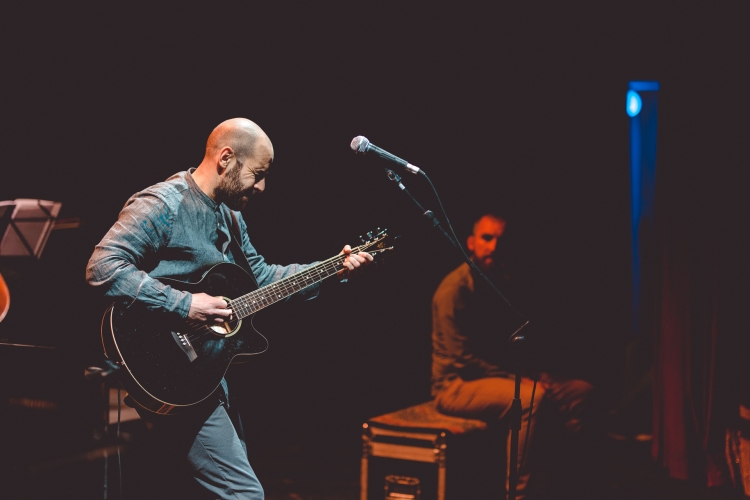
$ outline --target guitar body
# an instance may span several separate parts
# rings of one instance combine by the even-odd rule
[[[252,277],[239,266],[227,263],[218,264],[210,268],[196,284],[170,279],[158,279],[163,283],[175,289],[192,293],[202,293],[225,298],[234,313],[232,321],[209,326],[186,321],[164,312],[148,309],[138,300],[116,303],[106,311],[102,320],[101,333],[105,356],[120,367],[117,372],[123,385],[133,400],[142,408],[158,414],[173,414],[204,401],[217,389],[230,363],[240,357],[264,352],[268,346],[267,340],[252,327],[252,317],[258,311],[339,273],[347,256],[342,253],[315,264],[299,272],[259,288]],[[375,235],[367,233],[369,240],[353,249],[352,253],[367,251],[374,254],[392,250],[394,246],[385,246],[388,236],[385,230]]]
[[[235,357],[263,353],[268,347],[268,341],[252,327],[252,316],[210,327],[185,321],[163,312],[148,310],[137,300],[130,303],[115,303],[104,314],[101,331],[105,355],[120,366],[118,373],[121,383],[135,402],[145,409],[158,414],[175,414],[206,399],[217,389],[229,365]],[[257,289],[254,279],[238,266],[230,263],[221,263],[210,268],[196,284],[165,278],[158,281],[176,289],[192,293],[201,293],[233,299]]]

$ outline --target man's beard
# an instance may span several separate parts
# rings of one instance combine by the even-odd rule
[[[214,191],[214,197],[217,202],[226,204],[231,210],[242,210],[246,205],[248,201],[248,195],[243,188],[241,180],[241,174],[242,164],[238,159],[235,166],[233,166],[221,180],[219,184]]]
[[[506,279],[507,272],[505,262],[502,257],[496,254],[481,259],[474,255],[470,257],[481,270],[490,277],[494,279]]]

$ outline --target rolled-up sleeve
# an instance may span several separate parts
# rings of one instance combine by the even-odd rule
[[[165,200],[156,194],[144,192],[132,197],[121,212],[116,222],[97,246],[87,265],[86,278],[88,284],[102,291],[104,296],[117,300],[140,301],[150,310],[159,310],[176,313],[184,318],[188,315],[192,297],[190,293],[177,290],[151,277],[142,269],[145,262],[156,255],[160,248],[168,245],[175,216]]]

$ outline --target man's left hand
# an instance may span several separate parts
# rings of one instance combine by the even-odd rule
[[[343,262],[344,269],[339,273],[340,276],[346,278],[353,276],[359,269],[373,261],[373,257],[371,254],[364,252],[360,252],[357,254],[352,254],[352,250],[350,246],[346,245],[340,254],[347,256]]]

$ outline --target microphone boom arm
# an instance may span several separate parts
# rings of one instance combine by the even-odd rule
[[[431,222],[432,226],[440,230],[449,241],[455,246],[460,249],[459,243],[452,237],[449,234],[442,226],[439,220],[430,209],[426,209],[421,204],[406,188],[401,181],[401,177],[393,171],[385,167],[385,171],[388,178],[397,184],[398,188],[403,192],[408,195],[426,218]]]

